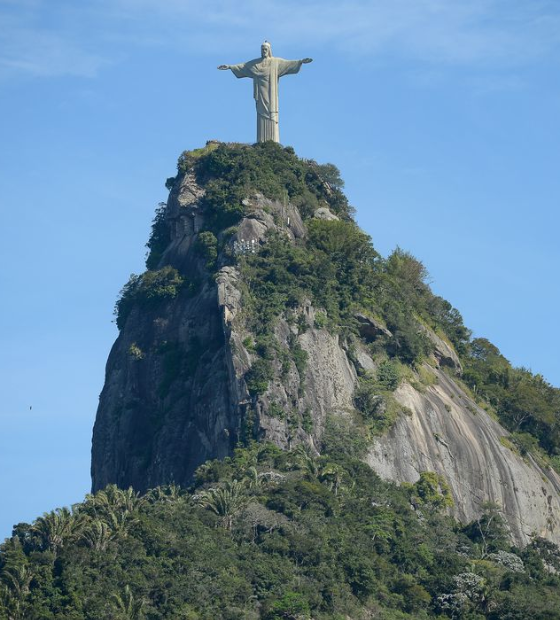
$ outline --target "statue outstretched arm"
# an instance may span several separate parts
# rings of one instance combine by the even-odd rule
[[[307,58],[299,60],[286,60],[281,58],[277,58],[276,60],[278,64],[278,76],[281,77],[285,75],[293,74],[298,73],[302,65],[312,62],[312,58]]]
[[[251,65],[250,63],[243,63],[235,65],[228,65],[224,64],[217,67],[220,70],[231,70],[237,78],[248,77],[253,77],[250,69]]]

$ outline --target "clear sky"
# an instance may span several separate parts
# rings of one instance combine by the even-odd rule
[[[141,273],[151,219],[158,202],[166,199],[165,179],[173,175],[180,151],[200,147],[208,140],[254,142],[256,121],[250,82],[216,70],[217,64],[233,64],[258,56],[263,38],[272,41],[274,55],[290,59],[314,57],[296,76],[283,77],[280,88],[280,138],[301,156],[338,165],[359,221],[383,255],[398,245],[420,258],[431,273],[433,289],[456,306],[475,335],[489,337],[514,364],[526,366],[560,385],[559,275],[560,185],[560,3],[556,0],[152,0],[0,0],[0,198],[2,242],[0,246],[1,335],[0,358],[0,539],[9,534],[13,523],[31,520],[50,509],[80,501],[88,490],[91,433],[107,355],[117,334],[111,311],[119,291],[131,272]]]

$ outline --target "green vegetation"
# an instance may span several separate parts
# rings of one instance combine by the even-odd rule
[[[336,213],[347,218],[350,213],[347,201],[340,189],[340,175],[334,166],[322,167],[315,163],[299,159],[290,148],[284,148],[273,142],[264,142],[253,146],[221,144],[195,158],[192,152],[183,154],[179,164],[179,170],[193,169],[199,183],[205,187],[206,193],[203,202],[210,220],[210,227],[214,232],[236,223],[248,210],[243,200],[258,191],[270,199],[287,200],[298,206],[303,217],[310,217],[323,201]],[[332,183],[325,181],[320,174],[326,174]]]
[[[268,197],[283,199],[287,188],[289,200],[298,205],[306,221],[308,235],[305,242],[293,243],[280,234],[271,234],[258,254],[238,258],[245,288],[244,305],[248,327],[254,334],[271,333],[276,320],[281,316],[289,318],[291,312],[309,298],[320,311],[315,317],[316,328],[326,327],[346,335],[358,335],[353,313],[360,311],[379,317],[391,332],[392,337],[380,336],[371,345],[373,354],[381,354],[413,366],[431,354],[434,347],[421,324],[431,328],[455,348],[465,368],[465,380],[478,396],[493,407],[504,426],[515,433],[531,434],[554,466],[560,462],[560,390],[551,386],[540,376],[523,369],[514,369],[490,342],[480,339],[471,340],[471,333],[464,325],[460,313],[445,300],[433,294],[427,282],[428,274],[422,263],[399,247],[385,260],[372,247],[370,238],[357,227],[350,217],[350,210],[340,191],[343,184],[336,168],[299,160],[292,151],[271,143],[249,147],[219,145],[207,156],[198,159],[195,166],[200,182],[206,184],[208,207],[218,228],[246,214],[242,200],[253,191],[260,191]],[[339,221],[314,220],[308,217],[321,199],[343,219]],[[422,385],[430,385],[430,380],[420,371]],[[521,444],[528,446],[527,438]]]
[[[285,312],[296,308],[307,298],[311,297],[317,307],[323,307],[334,324],[351,320],[352,310],[360,306],[371,291],[365,278],[374,276],[374,262],[377,256],[370,244],[369,237],[360,231],[355,224],[346,221],[332,222],[313,220],[309,223],[310,236],[306,245],[295,245],[285,237],[275,233],[270,234],[265,245],[258,254],[240,257],[240,265],[244,281],[249,283],[248,307],[250,314],[248,318],[250,326],[257,334],[269,331],[275,320]]]
[[[308,357],[308,353],[302,347],[297,338],[293,333],[289,340],[290,353],[299,375],[300,380],[299,391],[300,396],[302,396],[305,388],[305,375],[307,367]]]
[[[539,620],[560,619],[560,577],[545,570],[545,564],[560,568],[560,549],[539,538],[522,551],[509,546],[499,510],[489,505],[481,518],[464,528],[444,514],[450,500],[445,480],[432,472],[423,472],[418,483],[400,488],[378,479],[365,464],[353,457],[355,439],[335,428],[339,448],[329,453],[327,441],[319,458],[303,447],[286,453],[269,444],[256,444],[237,450],[232,458],[209,462],[198,469],[195,485],[189,491],[173,486],[155,488],[143,496],[110,486],[71,508],[49,512],[31,524],[17,524],[12,535],[0,548],[0,620],[156,620],[166,618],[196,620],[363,619],[375,617],[391,620],[441,618]]]
[[[122,329],[132,309],[136,306],[152,307],[167,299],[172,299],[178,295],[179,291],[185,282],[176,269],[168,265],[157,271],[147,271],[143,274],[139,275],[132,274],[129,280],[122,289],[114,311],[117,327]]]
[[[381,363],[377,370],[377,382],[380,387],[387,390],[392,391],[396,390],[400,382],[401,376],[399,367],[396,363],[386,360]]]
[[[427,506],[437,510],[453,506],[454,503],[451,494],[450,489],[444,477],[433,472],[421,472],[419,480],[415,484],[410,487],[412,498],[421,506]]]
[[[306,223],[307,235],[305,241],[291,242],[281,234],[271,234],[258,254],[237,257],[245,286],[243,304],[247,326],[252,333],[271,336],[276,320],[282,316],[287,319],[307,298],[320,310],[315,316],[315,327],[341,333],[348,338],[359,337],[353,314],[360,312],[380,318],[393,336],[378,336],[370,343],[371,353],[415,367],[421,378],[415,385],[422,389],[431,384],[418,363],[432,354],[433,346],[423,326],[431,329],[455,348],[465,369],[464,380],[482,404],[495,411],[502,424],[515,434],[513,438],[521,453],[542,451],[554,467],[560,463],[560,391],[526,369],[514,369],[494,346],[485,339],[472,339],[459,312],[445,300],[433,294],[428,284],[428,274],[423,264],[410,254],[398,248],[386,259],[379,256],[372,246],[370,238],[359,229],[351,218],[352,211],[341,191],[344,184],[336,166],[298,159],[292,149],[269,142],[252,146],[209,143],[205,148],[183,153],[179,161],[178,172],[192,171],[206,190],[204,204],[210,216],[210,230],[200,234],[199,247],[210,267],[216,260],[218,245],[215,235],[248,213],[247,197],[259,191],[269,198],[297,204]],[[161,207],[156,214],[149,244],[151,265],[157,264],[169,237]],[[311,216],[318,205],[326,205],[340,217],[340,221],[314,220]],[[267,374],[261,367],[255,393],[263,389]],[[285,368],[286,360],[279,360],[283,353],[277,347],[275,356]],[[387,393],[395,388],[385,385]]]
[[[326,327],[327,325],[328,318],[325,312],[317,312],[315,315],[314,323],[314,327],[317,329],[322,329]]]
[[[254,333],[269,333],[278,317],[296,308],[306,299],[311,299],[315,306],[326,311],[317,314],[315,321],[318,326],[328,325],[341,332],[358,335],[358,329],[354,319],[355,312],[364,310],[381,317],[393,334],[392,338],[379,338],[376,347],[390,356],[410,364],[422,359],[432,351],[431,343],[414,315],[430,317],[427,313],[427,302],[423,297],[431,294],[422,281],[416,282],[423,294],[414,297],[396,274],[395,253],[386,260],[381,259],[372,247],[370,238],[351,221],[334,221],[312,220],[308,222],[308,237],[305,244],[295,244],[277,233],[270,234],[265,245],[258,254],[240,257],[239,261],[243,279],[248,285],[244,301],[248,326]],[[400,255],[400,265],[411,263],[416,267],[419,263],[410,257]],[[410,290],[415,290],[409,281]]]
[[[197,248],[206,261],[206,265],[208,269],[212,269],[218,256],[218,242],[216,237],[211,231],[203,231],[198,235],[197,242]]]
[[[148,249],[148,254],[146,260],[146,269],[153,270],[157,268],[165,250],[171,241],[169,226],[165,217],[166,204],[162,202],[158,206],[152,224],[150,237],[146,245]]]
[[[31,525],[19,524],[0,552],[0,618],[85,618],[274,619],[415,618],[447,617],[470,620],[560,620],[560,577],[546,568],[560,569],[560,549],[537,537],[525,550],[511,548],[499,507],[488,505],[479,519],[464,527],[445,515],[453,500],[445,478],[433,472],[422,472],[417,482],[399,487],[381,481],[362,461],[370,434],[387,432],[401,410],[392,394],[405,378],[423,391],[437,380],[423,363],[435,349],[425,330],[430,329],[456,349],[464,368],[463,380],[475,398],[513,433],[501,443],[523,456],[531,455],[557,467],[560,463],[560,391],[526,369],[513,368],[494,345],[483,339],[472,339],[459,312],[429,289],[427,272],[421,262],[399,248],[385,259],[377,254],[368,236],[351,220],[351,210],[340,190],[343,184],[336,168],[297,159],[292,150],[269,143],[253,147],[215,144],[182,156],[178,172],[192,171],[205,189],[204,205],[209,215],[208,229],[198,235],[197,250],[209,269],[234,260],[239,267],[246,349],[254,358],[245,380],[253,398],[265,393],[271,381],[286,378],[295,365],[300,377],[300,396],[304,394],[307,357],[298,337],[308,329],[327,329],[345,341],[350,353],[359,338],[376,360],[376,373],[361,373],[354,397],[355,410],[346,417],[328,417],[323,435],[320,458],[304,447],[287,453],[268,445],[251,445],[256,408],[249,406],[240,438],[249,445],[230,458],[201,466],[193,489],[157,488],[143,497],[111,487],[73,508],[47,514]],[[300,207],[307,235],[293,242],[281,231],[270,233],[256,254],[229,255],[224,250],[227,231],[252,209],[246,198],[257,192]],[[171,266],[156,271],[168,241],[163,210],[154,219],[146,274],[132,277],[116,306],[119,329],[135,305],[146,306],[176,297],[186,283]],[[176,378],[192,376],[197,367],[201,347],[173,344],[160,352],[163,377],[159,395],[164,398]],[[267,414],[312,433],[312,413],[271,402]],[[377,318],[391,333],[361,333],[356,313]],[[326,205],[341,218],[335,222],[311,218],[316,207]],[[285,343],[277,341],[275,328],[282,317],[293,331]],[[302,310],[310,300],[317,311],[312,325]],[[144,354],[135,342],[128,352],[139,364]]]
[[[477,396],[490,404],[496,412],[501,423],[514,434],[510,437],[522,454],[538,452],[539,446],[551,459],[551,464],[558,466],[557,458],[560,454],[560,390],[552,386],[540,375],[533,375],[529,370],[522,368],[514,368],[488,340],[479,338],[469,343],[468,352],[463,358],[465,369],[463,377],[467,384]]]
[[[138,347],[136,343],[132,343],[129,348],[129,354],[132,358],[133,359],[139,361],[143,359],[144,358],[144,354],[142,350]]]
[[[201,148],[183,152],[178,159],[177,165],[178,175],[187,172],[192,169],[196,162],[216,149],[219,145],[217,142],[209,141],[205,146]]]
[[[512,440],[521,454],[533,453],[560,470],[560,391],[526,369],[513,367],[489,341],[479,338],[472,340],[459,312],[447,301],[433,294],[428,284],[428,274],[423,264],[410,254],[398,248],[387,258],[380,257],[371,244],[371,240],[352,220],[352,210],[341,190],[344,185],[337,167],[298,158],[292,149],[270,142],[251,146],[210,142],[204,148],[182,153],[178,163],[178,175],[191,172],[205,189],[203,205],[209,217],[207,230],[199,234],[197,247],[211,271],[221,261],[236,261],[240,269],[244,319],[248,330],[256,337],[273,338],[275,323],[281,317],[293,323],[299,316],[298,331],[308,328],[299,308],[309,299],[317,310],[313,327],[341,334],[351,346],[353,339],[361,337],[355,318],[356,311],[378,318],[392,333],[365,340],[376,359],[413,367],[420,380],[411,381],[421,392],[434,382],[419,363],[428,359],[435,348],[425,332],[430,328],[456,349],[464,368],[464,381],[482,406],[495,413],[503,425],[513,433]],[[230,227],[251,211],[247,199],[259,191],[269,198],[298,205],[307,229],[307,237],[293,242],[280,232],[270,234],[258,253],[234,257],[220,250],[226,247],[225,238],[235,229]],[[133,305],[174,295],[178,289],[173,284],[166,294],[149,297],[146,285],[157,267],[170,238],[162,203],[156,212],[149,241],[148,272],[142,276],[134,276],[124,289],[117,306],[117,323],[121,328]],[[261,394],[268,387],[276,361],[284,378],[293,360],[303,378],[304,361],[297,339],[290,343],[290,351],[276,343],[269,351],[266,363],[259,363],[249,376],[252,395]],[[398,377],[363,378],[357,400],[363,400],[360,390],[376,395],[390,394]],[[318,220],[311,217],[317,207],[326,205],[342,219],[337,221]],[[396,413],[385,405],[386,410],[373,426],[387,429]],[[375,420],[374,408],[368,406],[366,416]]]
[[[254,361],[245,378],[249,393],[254,396],[264,394],[268,388],[269,383],[274,377],[274,373],[272,364],[270,360],[261,358]]]
[[[366,423],[373,434],[383,434],[393,425],[402,409],[392,394],[398,386],[400,378],[398,367],[394,362],[386,361],[379,366],[375,377],[367,373],[358,378],[358,384],[354,394],[354,405],[363,416]]]

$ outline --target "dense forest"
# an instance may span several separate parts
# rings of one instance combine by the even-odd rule
[[[308,361],[295,337],[288,352],[278,346],[273,329],[279,317],[297,323],[296,309],[307,298],[317,307],[316,326],[341,335],[352,356],[352,343],[361,336],[356,314],[365,313],[383,326],[383,334],[369,345],[377,372],[360,375],[355,394],[356,419],[330,417],[317,454],[303,444],[289,451],[256,442],[248,431],[231,458],[201,465],[190,488],[157,487],[144,495],[110,486],[78,504],[42,515],[33,524],[19,523],[0,548],[0,620],[209,619],[398,619],[435,617],[520,620],[560,618],[560,549],[536,536],[525,549],[513,548],[498,506],[487,504],[479,520],[461,525],[446,514],[452,500],[444,477],[424,471],[416,483],[397,485],[382,481],[362,460],[370,435],[386,433],[400,411],[376,406],[380,395],[387,399],[412,369],[418,374],[435,347],[426,332],[429,328],[456,350],[463,369],[459,381],[466,392],[511,432],[508,447],[560,472],[560,390],[523,368],[514,368],[486,338],[473,338],[457,309],[429,289],[427,271],[418,259],[398,248],[386,258],[379,255],[368,236],[356,226],[337,167],[299,159],[291,149],[269,142],[252,146],[216,144],[180,156],[177,176],[167,180],[171,191],[188,171],[205,189],[206,228],[198,236],[196,251],[203,257],[209,281],[223,265],[237,264],[243,284],[243,319],[253,335],[244,345],[257,357],[245,378],[252,398],[265,393],[272,376],[272,366],[288,355],[300,372]],[[123,329],[133,308],[152,307],[202,284],[160,261],[171,237],[164,207],[157,210],[148,244],[147,270],[125,284],[115,308],[117,327]],[[293,242],[278,233],[270,234],[257,253],[235,255],[230,242],[237,223],[248,214],[245,197],[255,192],[297,206],[306,227],[306,237]],[[316,209],[325,205],[338,219],[314,219]]]
[[[203,464],[191,489],[155,488],[143,496],[111,486],[75,506],[46,514],[31,524],[17,524],[13,536],[2,545],[0,555],[0,618],[33,620],[216,619],[395,619],[442,617],[471,619],[552,620],[560,616],[560,553],[557,547],[539,538],[523,550],[511,548],[498,510],[490,505],[480,519],[464,527],[443,514],[449,502],[444,481],[426,472],[415,485],[396,486],[382,481],[358,458],[365,445],[339,420],[332,420],[325,435],[322,456],[316,457],[303,447],[286,453],[269,444],[256,444],[237,450],[233,458]]]

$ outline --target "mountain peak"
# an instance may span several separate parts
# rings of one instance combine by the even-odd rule
[[[477,518],[487,501],[502,506],[513,538],[522,545],[534,533],[557,540],[560,478],[551,467],[555,447],[546,446],[551,437],[536,423],[546,423],[546,414],[530,413],[517,428],[512,407],[492,403],[497,366],[515,383],[520,372],[480,340],[473,340],[458,311],[430,290],[422,263],[398,247],[388,258],[381,257],[355,222],[336,166],[298,158],[292,149],[270,142],[248,145],[210,142],[203,148],[181,154],[177,176],[168,179],[169,199],[156,213],[148,246],[147,272],[130,278],[116,306],[119,336],[110,355],[93,436],[92,478],[94,491],[112,483],[141,490],[167,483],[189,484],[197,467],[209,459],[230,456],[236,446],[267,440],[286,450],[302,444],[317,455],[325,450],[325,429],[333,426],[364,440],[360,456],[386,479],[415,484],[421,472],[430,471],[446,480],[454,503],[453,513],[465,522]],[[535,458],[524,459],[518,431],[533,431]],[[542,406],[554,407],[559,391],[545,385],[541,391]],[[534,387],[540,380],[529,373],[525,379]]]

